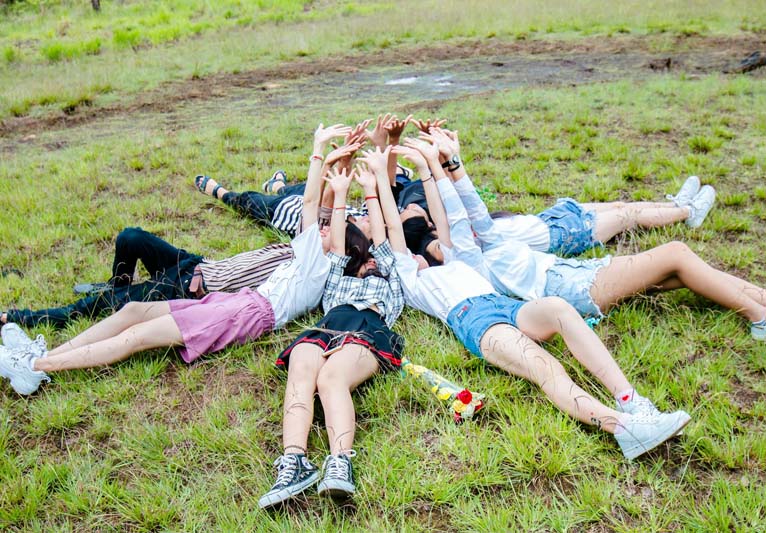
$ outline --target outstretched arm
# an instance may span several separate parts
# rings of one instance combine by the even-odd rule
[[[390,147],[386,147],[383,151],[379,148],[365,152],[361,160],[366,163],[371,171],[357,176],[357,180],[362,186],[365,192],[365,200],[367,205],[373,244],[377,247],[381,245],[386,239],[386,229],[377,188],[376,175],[381,174],[386,175],[386,170]],[[386,186],[390,195],[390,187]]]
[[[384,219],[388,232],[388,237],[392,248],[395,252],[406,253],[407,248],[398,209],[391,190],[388,179],[387,172],[380,158],[383,154],[370,151],[361,161],[363,166],[360,166],[360,174],[371,174],[377,183],[379,200]]]
[[[319,215],[319,209],[322,185],[323,154],[326,147],[332,138],[345,135],[351,131],[351,127],[346,127],[341,124],[337,124],[326,128],[321,123],[314,134],[314,149],[311,158],[304,196],[302,219],[302,229],[305,229],[317,222]]]
[[[324,178],[329,184],[334,193],[334,199],[333,212],[331,216],[330,232],[331,240],[330,251],[339,256],[345,256],[345,228],[346,222],[345,218],[346,198],[353,174],[347,176],[345,169],[338,172],[331,170],[328,177]]]

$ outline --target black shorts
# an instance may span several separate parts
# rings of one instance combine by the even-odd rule
[[[357,344],[368,348],[378,361],[381,371],[388,371],[400,368],[405,339],[390,330],[378,313],[369,309],[360,311],[350,305],[342,305],[333,308],[312,328],[303,332],[278,356],[276,363],[278,367],[287,369],[289,364],[289,357],[292,350],[301,343],[310,343],[318,345],[325,351],[329,351],[347,344]]]

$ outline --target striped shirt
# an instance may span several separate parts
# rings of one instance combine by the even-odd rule
[[[284,232],[293,237],[297,234],[300,226],[303,207],[303,196],[299,195],[292,195],[287,197],[277,205],[271,223],[273,227]],[[346,205],[346,219],[350,216],[358,217],[367,215],[366,205],[360,210],[351,206]],[[320,226],[329,225],[329,217],[332,213],[332,208],[320,208]]]
[[[199,265],[207,291],[237,292],[242,288],[254,289],[263,284],[271,275],[277,267],[293,258],[293,251],[289,243],[272,244],[259,249],[241,253],[229,258],[216,261],[203,260]]]

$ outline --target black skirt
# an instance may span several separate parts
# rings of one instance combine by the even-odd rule
[[[376,358],[382,371],[388,371],[400,368],[404,344],[404,338],[390,330],[378,313],[370,309],[360,311],[350,305],[342,305],[333,308],[312,328],[303,332],[278,356],[276,363],[278,367],[287,369],[289,364],[289,357],[292,350],[301,343],[311,343],[320,346],[323,351],[332,351],[348,344],[354,344],[361,345],[369,349]]]

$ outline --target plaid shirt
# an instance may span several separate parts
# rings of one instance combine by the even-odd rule
[[[351,258],[347,256],[340,256],[331,252],[327,255],[331,262],[330,272],[326,284],[322,302],[325,313],[337,306],[347,304],[352,305],[359,310],[367,309],[375,305],[388,326],[391,327],[404,308],[404,299],[401,284],[398,274],[394,268],[395,257],[387,239],[379,247],[371,246],[370,251],[377,263],[377,268],[387,279],[376,276],[369,276],[365,278],[360,278],[343,275],[344,268]]]

